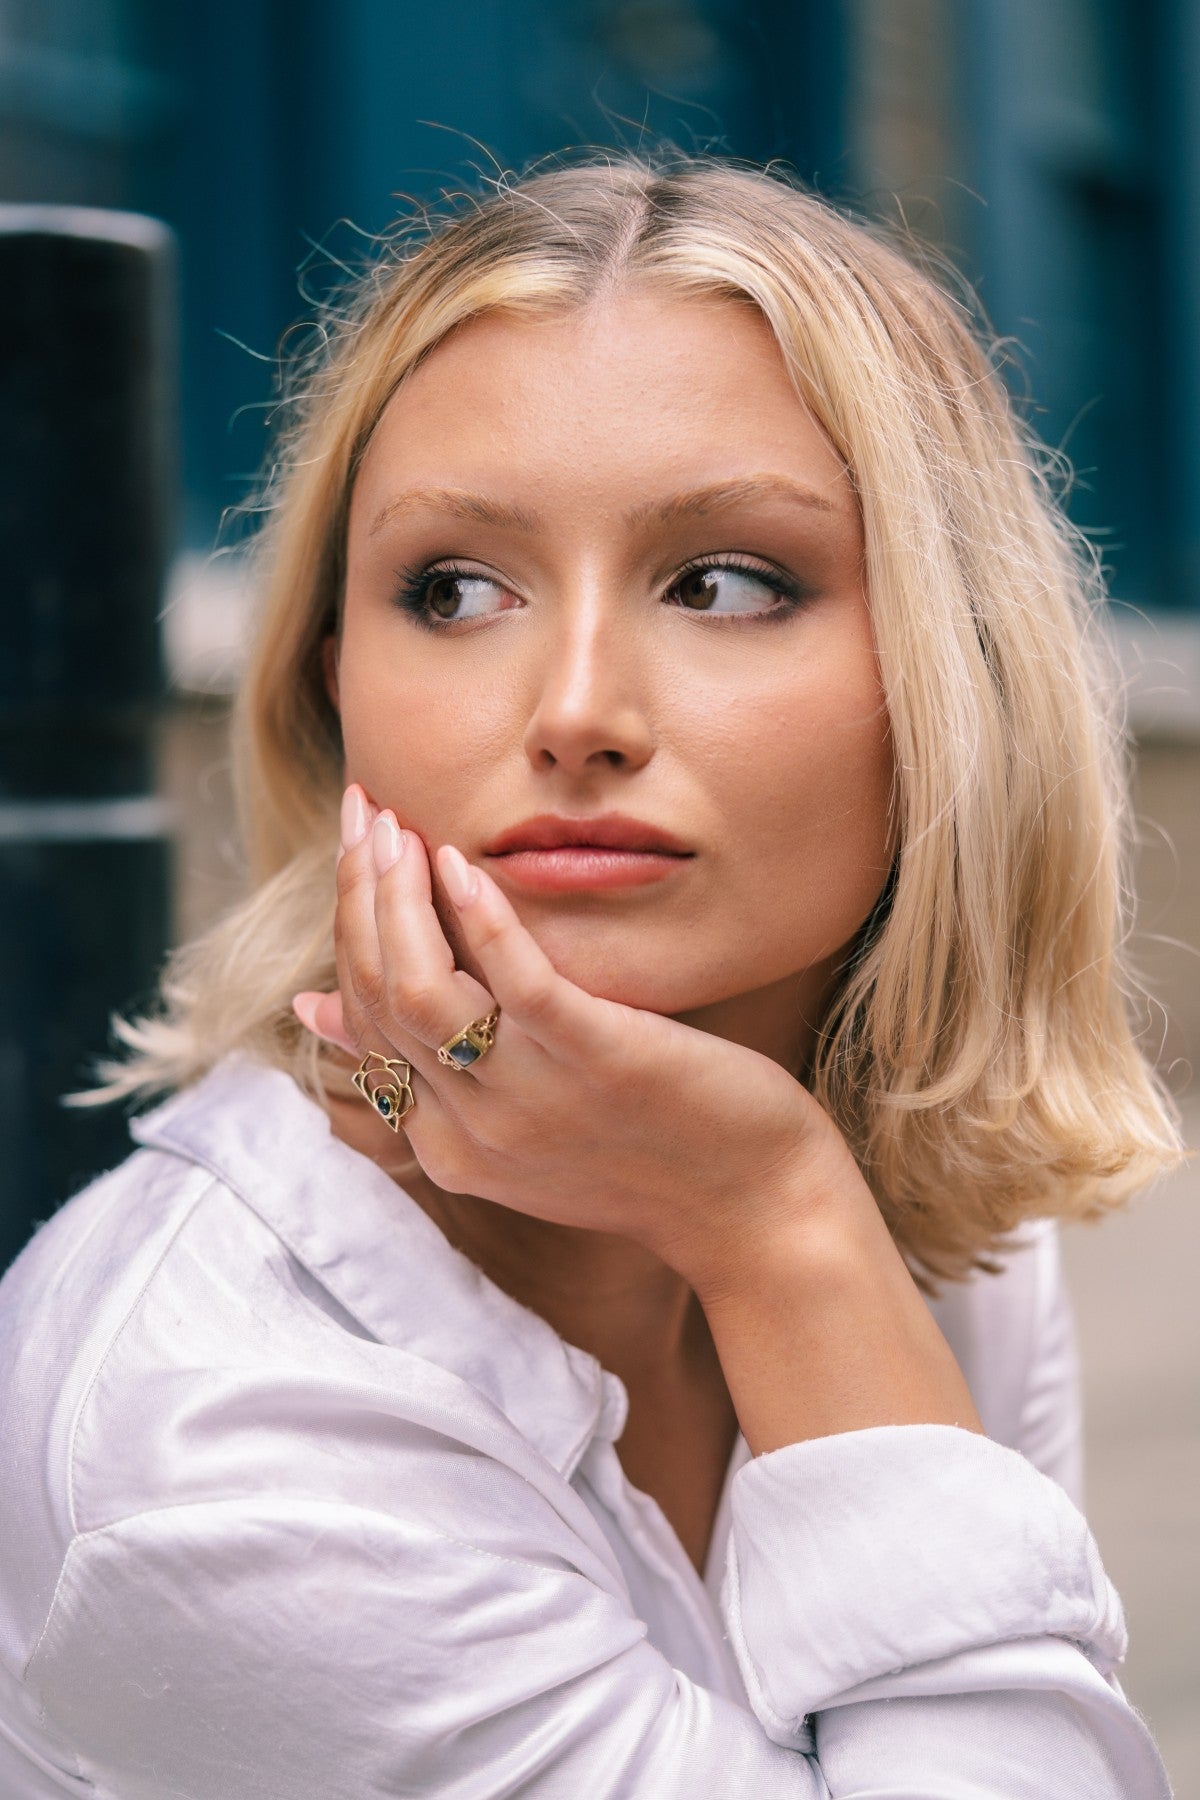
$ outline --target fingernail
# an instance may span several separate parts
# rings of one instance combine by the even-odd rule
[[[377,873],[382,875],[396,863],[404,852],[405,837],[393,815],[385,810],[375,821],[372,833],[372,852]]]
[[[438,856],[439,870],[446,889],[453,903],[461,908],[475,898],[479,890],[478,872],[471,866],[456,848],[448,845],[441,848]]]
[[[302,1025],[314,1035],[321,1036],[315,1021],[316,1008],[319,997],[316,993],[304,991],[295,995],[291,1001],[292,1009]]]
[[[354,783],[345,790],[341,806],[340,829],[343,850],[349,850],[362,841],[366,834],[369,823],[366,797],[362,789]]]

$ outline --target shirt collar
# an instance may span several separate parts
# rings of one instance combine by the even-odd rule
[[[507,1295],[451,1244],[414,1199],[373,1163],[334,1137],[324,1111],[285,1073],[235,1053],[198,1082],[132,1123],[132,1135],[143,1145],[174,1153],[206,1168],[241,1198],[372,1336],[450,1370],[490,1400],[567,1480],[593,1437],[617,1439],[624,1427],[628,1399],[623,1384],[592,1356],[563,1340],[546,1321]]]

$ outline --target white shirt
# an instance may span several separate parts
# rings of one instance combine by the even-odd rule
[[[324,1114],[283,1074],[236,1057],[135,1125],[142,1148],[44,1225],[0,1287],[0,1796],[7,1800],[75,1794],[98,1800],[501,1800],[645,1800],[863,1796],[876,1800],[1163,1800],[1170,1790],[1149,1734],[1113,1676],[1127,1643],[1119,1602],[1076,1505],[1078,1426],[1073,1355],[1052,1228],[1027,1231],[1002,1273],[952,1290],[934,1308],[969,1380],[989,1438],[947,1426],[883,1427],[798,1443],[753,1460],[739,1438],[702,1580],[655,1502],[629,1485],[614,1449],[627,1413],[623,1384],[486,1279],[390,1179],[331,1135]]]

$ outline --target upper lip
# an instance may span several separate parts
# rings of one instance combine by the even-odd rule
[[[621,850],[690,855],[688,847],[668,832],[642,821],[614,813],[592,818],[540,815],[526,820],[502,833],[485,847],[485,854],[500,855],[515,851],[552,849],[560,847],[595,847]]]

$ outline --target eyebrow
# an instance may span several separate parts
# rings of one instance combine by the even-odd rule
[[[623,515],[626,526],[633,530],[648,524],[664,525],[759,500],[777,500],[836,516],[847,509],[820,490],[778,475],[764,474],[711,484],[661,499],[639,503]],[[436,487],[406,490],[388,502],[375,517],[368,531],[372,537],[398,516],[423,509],[444,512],[463,519],[516,533],[533,534],[542,528],[543,521],[537,513],[461,489]]]

